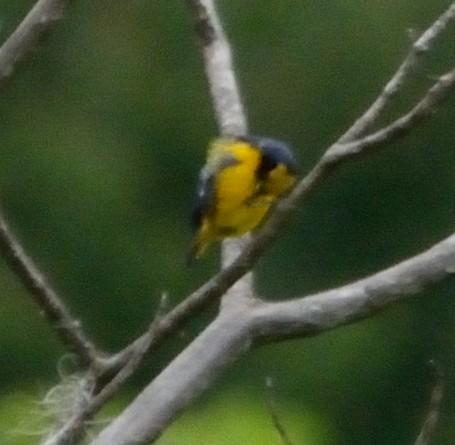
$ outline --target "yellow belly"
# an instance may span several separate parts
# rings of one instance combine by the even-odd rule
[[[259,224],[266,214],[269,209],[271,202],[261,201],[263,202],[255,202],[242,205],[234,209],[228,209],[217,212],[214,218],[209,218],[209,223],[212,227],[211,229],[217,238],[222,238],[228,236],[238,236],[252,230]]]
[[[199,229],[190,252],[190,257],[199,257],[211,243],[221,240],[227,237],[233,237],[241,235],[254,229],[261,223],[276,199],[288,189],[295,180],[293,176],[289,175],[284,165],[279,165],[269,174],[267,181],[259,183],[256,172],[261,159],[261,152],[257,149],[253,149],[246,143],[240,141],[236,143],[231,143],[227,146],[217,145],[211,153],[212,162],[216,162],[216,156],[223,156],[227,153],[232,153],[236,162],[231,165],[224,166],[220,171],[216,179],[213,204],[207,214],[203,215]]]
[[[216,201],[213,215],[207,216],[211,221],[213,231],[216,237],[237,236],[251,230],[258,225],[269,209],[272,200],[262,196],[260,198],[255,196],[257,189],[255,170],[250,163],[245,161],[240,164],[225,168],[220,174],[217,182],[216,193]],[[257,164],[258,159],[251,159],[251,163]]]

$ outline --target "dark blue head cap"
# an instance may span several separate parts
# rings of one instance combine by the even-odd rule
[[[253,136],[246,136],[244,137],[240,137],[239,139],[249,143],[254,146],[260,149],[262,153],[262,160],[260,170],[266,173],[275,168],[279,164],[285,164],[291,174],[297,174],[299,171],[299,167],[296,159],[293,153],[288,146],[284,142],[269,138]]]

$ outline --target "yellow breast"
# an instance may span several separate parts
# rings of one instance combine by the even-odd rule
[[[218,237],[236,236],[251,230],[260,222],[270,206],[270,202],[265,201],[257,202],[254,198],[257,188],[256,172],[261,156],[260,152],[246,143],[239,141],[226,147],[226,151],[230,152],[236,160],[236,163],[222,169],[218,176],[215,187],[215,210],[212,224]]]
[[[214,142],[209,150],[206,167],[213,177],[212,192],[210,206],[202,216],[199,228],[190,251],[190,258],[199,257],[212,242],[221,240],[226,237],[241,235],[257,227],[263,219],[276,199],[288,190],[295,180],[295,176],[290,173],[286,165],[281,163],[267,171],[265,175],[259,173],[263,154],[259,148],[242,139],[219,139]]]

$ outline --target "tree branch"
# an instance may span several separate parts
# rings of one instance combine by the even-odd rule
[[[449,22],[455,18],[455,2],[453,2],[449,8],[415,41],[408,55],[404,60],[396,72],[386,85],[382,92],[369,108],[363,114],[345,133],[338,141],[340,144],[352,141],[366,133],[377,120],[381,113],[390,102],[400,91],[406,82],[414,72],[418,65],[424,54],[431,50],[438,37],[447,29]]]
[[[303,298],[282,302],[266,302],[259,300],[245,299],[241,301],[236,298],[235,304],[224,305],[218,317],[159,375],[141,393],[122,413],[95,438],[91,445],[120,445],[143,444],[155,440],[183,409],[203,393],[226,368],[255,344],[282,340],[295,336],[311,336],[367,317],[397,301],[455,273],[455,234],[425,252],[386,270],[346,286]]]
[[[243,107],[233,65],[231,48],[225,35],[216,11],[213,0],[186,0],[193,17],[195,31],[200,43],[208,82],[215,114],[220,132],[222,136],[244,135],[248,133],[246,115]]]
[[[94,346],[86,336],[82,329],[79,321],[73,318],[57,293],[46,280],[44,276],[37,268],[34,264],[10,229],[2,213],[0,211],[0,251],[10,267],[34,299],[46,318],[68,350],[76,354],[84,366],[94,363],[99,355]]]
[[[252,328],[255,332],[255,338],[260,342],[267,342],[295,337],[310,336],[369,317],[389,306],[392,303],[409,295],[417,293],[433,283],[452,277],[455,272],[455,233],[444,240],[422,253],[364,279],[342,287],[313,295],[280,302],[264,302],[256,309]]]
[[[0,211],[0,250],[12,270],[30,293],[61,340],[68,350],[76,354],[84,366],[95,363],[99,356],[94,346],[84,333],[78,320],[73,317],[63,303],[62,300],[33,262],[10,229],[2,213]],[[56,24],[64,18],[65,12],[69,4],[69,0],[39,0],[30,11],[17,28],[7,39],[0,48],[0,90],[3,88],[18,66],[36,48],[39,43],[47,37]]]
[[[0,91],[4,87],[7,81],[15,71],[20,63],[24,61],[29,54],[46,38],[57,24],[63,20],[67,8],[71,0],[39,0],[30,11],[14,32],[7,39],[0,48]]]

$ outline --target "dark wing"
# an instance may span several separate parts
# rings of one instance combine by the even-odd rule
[[[235,165],[239,162],[232,153],[223,150],[223,146],[221,149],[212,153],[212,156],[200,171],[198,181],[196,192],[196,197],[191,219],[191,224],[194,230],[196,230],[200,227],[203,217],[211,211],[216,199],[216,179],[220,172],[225,168]]]
[[[215,175],[212,168],[207,165],[200,170],[196,191],[195,203],[193,209],[191,217],[191,227],[196,231],[200,226],[203,218],[210,210],[214,201],[215,191]]]

